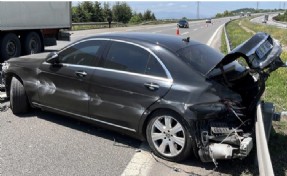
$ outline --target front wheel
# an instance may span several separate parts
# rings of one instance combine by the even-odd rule
[[[189,156],[192,149],[192,141],[191,136],[188,131],[186,127],[187,126],[182,118],[176,114],[167,112],[165,113],[159,112],[154,114],[151,120],[149,121],[146,132],[147,140],[153,152],[158,156],[167,160],[172,161],[178,162],[184,160],[188,156]]]
[[[23,84],[15,77],[13,77],[11,81],[10,92],[10,105],[13,113],[16,114],[22,114],[28,112],[29,108],[29,104],[28,99],[25,92]]]

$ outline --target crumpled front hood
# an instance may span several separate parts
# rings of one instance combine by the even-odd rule
[[[16,58],[12,58],[6,61],[7,62],[12,65],[17,66],[33,67],[37,66],[36,67],[43,62],[44,62],[49,53],[50,52],[44,52],[46,53],[41,53],[37,54],[29,55]]]

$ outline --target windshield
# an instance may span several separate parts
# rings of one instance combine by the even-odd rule
[[[206,75],[213,67],[219,63],[224,56],[220,53],[204,44],[200,44],[198,45],[190,45],[177,51],[177,53],[184,62],[193,67],[203,74]]]

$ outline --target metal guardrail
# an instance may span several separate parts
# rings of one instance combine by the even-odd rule
[[[72,23],[72,26],[78,26],[93,25],[109,25],[109,23],[107,22],[83,22],[79,23]],[[111,25],[125,25],[123,23],[113,22],[111,22]]]
[[[82,27],[89,26],[88,28],[90,29],[99,28],[107,28],[109,27],[109,23],[107,22],[83,22],[79,23],[72,23],[72,28],[79,27],[77,28],[81,27],[80,28]],[[111,27],[122,27],[127,26],[126,24],[118,22],[111,22]]]
[[[228,54],[231,50],[230,43],[228,35],[226,31],[226,23],[224,26],[225,39],[227,47]]]
[[[256,136],[257,155],[258,162],[259,168],[259,172],[260,176],[274,176],[273,168],[272,163],[270,157],[269,151],[267,143],[267,139],[264,127],[262,112],[261,104],[260,102],[257,106],[257,119],[255,124]]]
[[[230,22],[232,21],[228,21],[228,22],[224,24],[224,27],[225,39],[227,47],[228,53],[231,51],[232,45],[232,44],[229,38],[229,35],[226,30],[226,25]]]
[[[82,22],[78,23],[72,23],[72,27],[79,26],[95,26],[106,27],[110,24],[107,22]],[[155,24],[153,23],[157,22],[156,24],[174,23],[178,22],[177,21],[173,20],[159,20],[157,21],[145,21],[141,23],[137,24],[138,25],[144,25]],[[111,25],[114,26],[126,26],[129,24],[125,24],[120,22],[111,22]]]

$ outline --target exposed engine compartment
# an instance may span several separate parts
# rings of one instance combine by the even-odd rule
[[[252,137],[253,131],[253,118],[247,118],[244,114],[245,108],[233,105],[226,111],[226,115],[219,119],[208,119],[199,121],[196,125],[199,132],[200,140],[199,149],[198,153],[200,158],[203,162],[210,162],[217,159],[222,159],[243,158],[247,156],[250,152],[253,146],[253,141]]]

